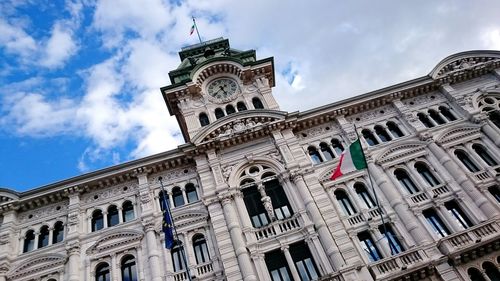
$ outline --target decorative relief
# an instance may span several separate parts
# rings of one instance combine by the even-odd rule
[[[455,98],[458,105],[459,105],[465,109],[473,109],[473,99],[472,95],[463,95],[465,96],[460,96]]]
[[[66,255],[48,253],[42,256],[38,256],[33,258],[26,261],[23,261],[12,270],[8,275],[8,280],[18,280],[26,276],[33,275],[37,275],[46,274],[49,272],[57,272],[63,269],[63,267],[66,261]]]
[[[94,192],[89,193],[84,196],[82,201],[85,203],[91,203],[99,200],[111,198],[119,196],[122,197],[125,195],[135,193],[139,186],[135,183],[130,183],[128,184],[121,184],[121,185],[98,190]]]
[[[441,102],[445,100],[442,94],[437,92],[432,92],[430,93],[416,96],[416,97],[405,99],[401,102],[405,105],[410,108],[415,109],[415,108],[428,107],[428,105],[432,103],[433,104],[439,102]]]
[[[347,136],[350,141],[353,142],[358,138],[356,133],[355,131],[351,131],[347,133]]]
[[[375,119],[386,118],[387,118],[387,115],[396,113],[396,111],[392,105],[388,105],[386,106],[380,107],[376,109],[356,114],[346,117],[346,121],[350,122],[348,123],[353,123],[367,121],[375,121]]]
[[[284,164],[283,157],[282,159],[280,152],[276,149],[272,151],[267,154],[273,159],[281,163],[282,164]]]
[[[217,184],[220,184],[224,182],[220,167],[219,165],[214,165],[216,166],[212,167],[213,175],[214,173],[215,179]]]
[[[5,232],[0,234],[0,245],[4,245],[9,243],[9,233],[8,233]]]
[[[150,178],[149,182],[152,183],[157,183],[160,176],[162,177],[164,183],[170,181],[176,181],[187,177],[191,177],[195,176],[196,172],[194,167],[184,167],[186,168],[182,168],[171,170],[169,170],[163,173],[159,174],[154,177]]]
[[[67,209],[67,202],[62,202],[60,203],[51,205],[39,208],[32,211],[25,212],[20,215],[18,220],[22,223],[29,221],[33,221],[39,219],[45,219],[53,215],[61,214],[65,214],[65,213]]]
[[[93,245],[87,249],[86,254],[96,254],[105,252],[109,253],[110,249],[121,247],[121,246],[132,247],[132,244],[136,244],[140,242],[143,236],[142,232],[131,230],[120,230],[116,232],[111,233],[101,238]]]
[[[232,123],[225,125],[221,131],[217,136],[218,137],[231,136],[229,135],[238,134],[244,132],[255,127],[261,126],[263,124],[260,122],[255,122],[252,118],[248,118],[244,120],[238,120]]]
[[[440,69],[438,73],[437,72],[437,77],[443,76],[449,73],[467,69],[474,67],[480,64],[486,64],[489,62],[487,61],[495,60],[495,58],[489,57],[471,57],[467,58],[463,58],[452,62]]]
[[[222,173],[226,181],[227,181],[234,167],[234,165],[229,165],[222,168],[222,171],[223,169]]]
[[[333,125],[329,124],[329,125],[318,126],[305,130],[301,131],[301,134],[297,135],[302,139],[309,139],[309,138],[325,134],[331,134],[332,131],[339,131],[340,127],[337,125]],[[326,128],[328,127],[329,129]]]

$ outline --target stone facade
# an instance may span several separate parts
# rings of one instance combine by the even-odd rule
[[[427,76],[304,112],[283,113],[273,97],[274,67],[272,58],[257,60],[255,52],[231,49],[228,40],[217,39],[185,48],[180,53],[181,65],[170,73],[171,85],[160,89],[170,113],[176,116],[186,143],[173,150],[80,176],[22,193],[0,188],[0,281],[125,280],[188,280],[187,271],[198,280],[458,280],[498,280],[500,259],[500,51],[478,51],[456,54],[445,59]],[[369,168],[351,172],[333,181],[329,178],[343,150],[360,135]],[[184,246],[169,250],[164,248],[161,201],[164,197],[169,202],[178,238]],[[236,87],[224,82],[221,77],[236,82]],[[184,251],[188,266],[181,260]]]

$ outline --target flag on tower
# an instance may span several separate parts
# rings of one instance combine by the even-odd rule
[[[367,168],[367,166],[361,145],[360,140],[358,139],[352,143],[348,148],[342,152],[338,165],[331,175],[330,179],[334,180],[343,175],[350,172]]]
[[[193,24],[190,30],[190,34],[191,36],[194,32],[195,30],[195,26],[196,28],[194,21]]]

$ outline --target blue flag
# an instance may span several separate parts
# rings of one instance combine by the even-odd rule
[[[163,216],[162,229],[165,235],[165,248],[170,249],[172,249],[174,245],[173,227],[168,204],[165,199],[164,199],[162,203],[163,207]]]

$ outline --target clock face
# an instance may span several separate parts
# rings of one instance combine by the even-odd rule
[[[229,78],[221,78],[213,81],[208,84],[207,89],[208,94],[213,97],[217,99],[222,100],[232,96],[238,91],[238,84],[233,80]]]

